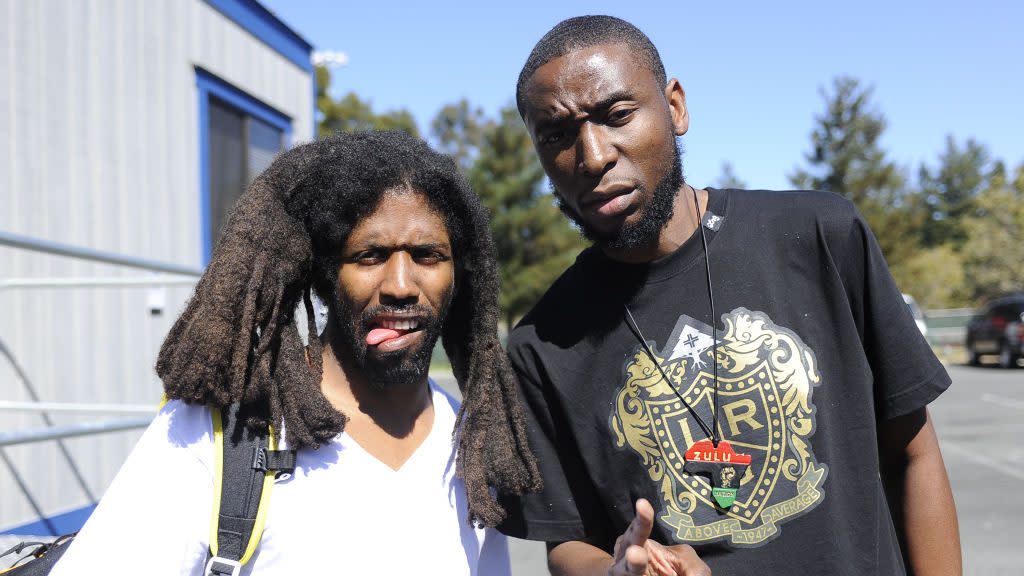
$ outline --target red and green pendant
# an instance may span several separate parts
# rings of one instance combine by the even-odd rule
[[[728,441],[721,440],[717,446],[708,438],[694,443],[686,452],[684,470],[692,475],[699,474],[709,478],[712,488],[712,497],[721,509],[729,509],[735,501],[740,481],[752,461],[751,455],[736,452]]]

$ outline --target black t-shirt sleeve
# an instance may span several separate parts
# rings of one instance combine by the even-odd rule
[[[877,411],[882,421],[907,414],[925,406],[947,389],[951,380],[917,326],[891,274],[876,238],[852,204],[848,204],[847,233],[839,264],[850,301],[850,305],[873,376]]]
[[[518,496],[502,494],[499,498],[507,513],[507,518],[499,527],[500,532],[513,537],[550,542],[559,542],[596,538],[595,527],[601,525],[592,515],[600,514],[601,507],[596,500],[592,483],[585,473],[581,458],[565,418],[560,417],[561,406],[546,375],[532,351],[524,351],[528,346],[516,346],[510,346],[510,356],[520,383],[520,400],[523,405],[530,446],[537,460],[544,484],[543,491]]]

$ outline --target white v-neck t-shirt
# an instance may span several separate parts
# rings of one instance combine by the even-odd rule
[[[476,529],[467,522],[468,510],[463,482],[454,476],[456,458],[451,438],[459,403],[430,381],[435,420],[426,439],[397,471],[370,455],[344,432],[317,450],[299,449],[294,475],[274,482],[264,534],[255,555],[242,569],[242,575],[385,575],[434,574],[448,576],[508,576],[510,572],[507,542],[495,529]],[[202,575],[207,558],[214,489],[212,426],[208,408],[171,401],[162,409],[122,467],[93,514],[51,574],[56,576],[101,574]]]

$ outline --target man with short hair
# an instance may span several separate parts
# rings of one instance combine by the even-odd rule
[[[510,335],[509,352],[519,377],[532,450],[537,457],[545,485],[542,492],[504,499],[510,515],[501,528],[506,534],[549,542],[549,564],[554,574],[705,574],[709,567],[717,574],[959,574],[959,538],[952,496],[926,405],[948,387],[950,379],[914,325],[871,232],[850,202],[832,193],[696,189],[684,181],[676,138],[686,133],[690,121],[680,81],[667,78],[658,52],[645,35],[629,23],[608,16],[586,16],[560,22],[534,47],[518,79],[517,104],[561,209],[595,245],[584,251]]]
[[[280,155],[239,201],[195,294],[165,340],[156,365],[170,401],[147,430],[91,518],[58,565],[55,574],[202,574],[210,556],[210,516],[215,507],[215,454],[210,412],[237,402],[248,433],[268,432],[281,438],[283,448],[298,449],[294,471],[275,480],[262,540],[241,574],[509,574],[506,540],[491,528],[504,516],[491,491],[519,492],[540,487],[536,465],[525,443],[523,418],[515,397],[515,379],[497,339],[498,278],[486,213],[453,162],[407,134],[395,131],[340,135],[296,147]],[[441,336],[465,400],[462,406],[427,377],[431,351]],[[315,328],[313,293],[327,303],[329,313],[323,335]],[[244,486],[221,486],[222,490],[243,490]],[[300,325],[309,332],[303,344]]]

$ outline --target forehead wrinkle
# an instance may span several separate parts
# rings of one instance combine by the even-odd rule
[[[451,239],[444,217],[430,202],[426,194],[411,188],[403,190],[396,188],[385,192],[375,210],[357,222],[347,241],[351,243],[358,241],[360,245],[372,245],[384,247],[393,247],[403,245],[451,245]],[[423,204],[409,209],[394,204],[410,197],[418,197]],[[400,214],[394,215],[395,210],[403,210]]]
[[[528,82],[525,89],[524,98],[527,104],[528,115],[535,120],[546,120],[566,117],[569,111],[556,95],[559,89],[557,85],[547,85],[539,80],[539,74],[534,74]]]
[[[435,230],[433,226],[428,224],[422,219],[417,219],[409,225],[403,225],[398,231],[391,231],[395,225],[394,221],[369,226],[359,231],[358,241],[363,244],[369,244],[392,247],[429,246],[450,245],[450,240],[442,220],[440,230]]]
[[[607,103],[610,96],[631,93],[630,84],[625,77],[630,71],[624,66],[618,65],[599,52],[588,56],[586,60],[560,58],[544,65],[560,65],[559,74],[554,75],[553,82],[540,81],[538,73],[534,75],[527,87],[526,100],[537,120],[561,119],[585,116],[587,112]]]

